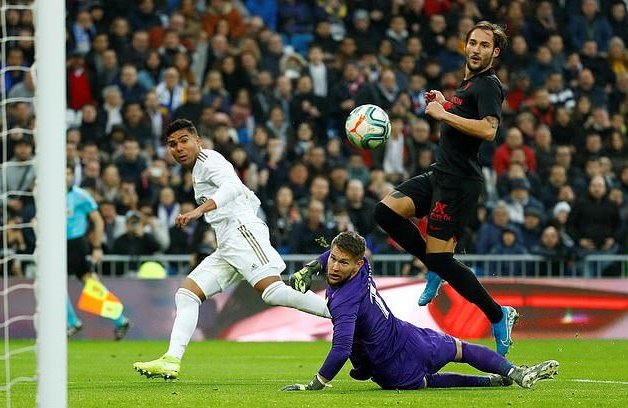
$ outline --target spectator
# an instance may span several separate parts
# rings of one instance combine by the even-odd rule
[[[552,208],[558,201],[558,195],[561,187],[567,185],[567,173],[564,167],[558,164],[555,164],[550,167],[545,183],[541,187],[539,198],[546,208]]]
[[[493,246],[499,243],[501,239],[501,231],[507,227],[511,228],[518,233],[519,229],[514,224],[510,223],[509,216],[509,212],[506,203],[502,201],[498,201],[492,211],[491,220],[482,224],[478,230],[476,237],[475,248],[475,253],[480,254],[488,254]]]
[[[353,12],[352,20],[353,26],[348,35],[355,40],[357,46],[358,52],[363,53],[367,52],[370,53],[375,53],[377,50],[377,44],[379,44],[381,40],[378,32],[371,24],[371,23],[368,11],[364,9],[358,9]]]
[[[552,211],[552,219],[549,225],[553,225],[557,230],[559,234],[561,241],[570,251],[574,251],[575,244],[572,238],[567,231],[568,223],[569,219],[569,215],[571,211],[571,205],[566,201],[559,201],[554,207]]]
[[[554,108],[554,112],[555,116],[557,107],[564,107],[570,110],[574,108],[575,104],[574,92],[569,88],[564,86],[563,74],[559,72],[551,72],[547,77],[545,84],[545,87],[548,93],[549,101]]]
[[[542,231],[544,226],[545,214],[535,207],[527,207],[524,212],[524,221],[521,227],[521,244],[529,251],[536,245],[539,243]]]
[[[98,114],[105,126],[105,132],[108,133],[112,132],[114,127],[123,123],[123,101],[121,93],[118,86],[114,85],[111,85],[104,88],[102,92],[104,101]]]
[[[270,115],[270,110],[275,106],[283,107],[278,105],[279,102],[277,97],[275,96],[273,86],[273,77],[269,71],[261,71],[258,76],[257,81],[257,87],[253,95],[253,114],[254,112],[256,122],[263,123]],[[281,121],[285,121],[283,117]],[[226,85],[227,91],[229,89]]]
[[[582,15],[577,15],[573,16],[569,24],[569,31],[571,35],[571,40],[577,49],[581,48],[586,40],[593,40],[598,44],[601,52],[606,52],[608,48],[608,43],[612,35],[612,29],[606,17],[598,13],[599,11],[597,0],[582,0],[581,5]]]
[[[172,254],[188,254],[195,253],[199,244],[201,243],[202,237],[207,229],[207,224],[200,219],[192,220],[192,221],[182,228],[179,228],[173,225],[168,229],[168,239],[170,244],[166,252]],[[193,202],[182,202],[180,210],[183,214],[193,210],[196,206]]]
[[[144,104],[144,110],[149,122],[152,135],[152,144],[156,150],[163,150],[162,137],[164,127],[167,121],[165,116],[161,111],[158,97],[154,91],[148,91],[145,97]]]
[[[584,67],[590,69],[595,79],[596,85],[601,87],[612,86],[615,80],[615,74],[609,65],[609,60],[605,57],[601,56],[598,51],[598,44],[592,40],[587,40],[582,47],[580,58]],[[623,59],[623,50],[621,50],[622,54]]]
[[[540,1],[536,6],[534,16],[526,22],[523,32],[532,50],[534,51],[541,45],[546,43],[552,34],[558,33],[562,31],[558,21],[555,16],[553,10],[552,2],[548,1]]]
[[[117,214],[115,202],[104,200],[99,203],[99,210],[104,222],[103,244],[105,253],[112,253],[115,240],[126,232],[126,220],[124,216]]]
[[[322,175],[316,175],[311,180],[308,196],[299,200],[297,204],[302,215],[306,214],[309,203],[313,200],[320,201],[324,206],[326,210],[324,217],[326,223],[332,220],[332,204],[329,195],[329,182],[326,176]]]
[[[357,106],[355,98],[360,89],[364,85],[364,80],[360,75],[356,62],[348,62],[343,69],[342,78],[331,86],[329,98],[330,102],[330,107],[329,109],[332,122],[337,134],[343,134],[345,121],[351,111]]]
[[[125,216],[126,220],[126,232],[115,240],[112,253],[117,254],[133,256],[135,259],[130,262],[129,266],[131,270],[136,271],[139,265],[136,257],[142,255],[151,255],[160,250],[159,245],[153,235],[145,233],[141,215],[134,211],[128,211]]]
[[[302,75],[297,81],[296,91],[290,105],[290,116],[292,123],[296,123],[311,122],[314,126],[315,134],[320,135],[325,135],[327,107],[324,98],[315,95],[313,91],[312,78],[306,75]]]
[[[81,110],[81,122],[80,127],[81,139],[83,143],[93,143],[97,145],[104,144],[105,132],[103,121],[98,116],[98,112],[95,103],[88,103],[83,106]]]
[[[521,255],[529,253],[525,246],[520,243],[517,236],[518,231],[508,227],[501,230],[501,236],[499,242],[491,247],[489,254],[492,255]],[[504,276],[502,275],[515,276],[522,276],[524,271],[524,264],[521,262],[512,261],[508,262],[491,262],[489,265],[489,273],[493,275]]]
[[[153,138],[151,128],[139,102],[130,102],[125,105],[124,112],[124,125],[127,131],[135,137],[143,148],[150,146],[152,148]]]
[[[555,152],[555,148],[552,142],[552,135],[549,127],[545,125],[539,125],[535,132],[535,137],[533,149],[537,162],[537,173],[543,176],[547,174],[548,170],[554,161]]]
[[[369,197],[365,197],[365,192],[363,183],[359,180],[353,179],[348,182],[346,192],[346,200],[345,207],[351,220],[351,222],[355,227],[357,232],[364,236],[371,234],[377,227],[373,215],[376,202],[375,200]]]
[[[531,186],[529,182],[526,178],[511,179],[509,196],[505,198],[509,213],[509,220],[514,223],[519,224],[523,224],[525,209],[534,208],[540,213],[542,214],[546,211],[544,205],[536,198],[530,195]]]
[[[167,224],[155,216],[153,210],[151,203],[147,202],[139,203],[139,213],[141,216],[141,220],[145,233],[153,236],[159,245],[159,251],[162,252],[166,251],[170,245],[169,229]]]
[[[182,213],[180,204],[175,201],[176,197],[173,189],[169,187],[164,187],[159,194],[159,201],[157,207],[157,219],[169,228],[173,227],[175,224],[175,220],[178,215]]]
[[[580,139],[583,133],[583,129],[577,126],[575,122],[571,120],[570,111],[565,107],[558,107],[555,112],[555,118],[551,127],[552,139],[557,146],[566,145],[575,145],[576,141]],[[575,100],[574,105],[575,107]]]
[[[24,77],[23,81],[18,83],[11,87],[11,89],[7,96],[10,98],[33,98],[35,93],[35,84],[34,86],[31,70],[29,70],[24,73]]]
[[[510,161],[510,157],[514,149],[522,149],[525,154],[525,164],[527,168],[532,171],[536,171],[536,159],[533,151],[529,146],[524,145],[522,132],[518,128],[514,127],[509,129],[504,143],[497,148],[493,156],[493,168],[498,176],[502,174],[507,168]]]
[[[138,75],[136,67],[131,64],[125,64],[120,71],[120,77],[118,83],[123,99],[126,103],[143,103],[147,91],[143,85],[138,80]]]
[[[576,88],[574,89],[576,100],[579,100],[582,96],[586,96],[593,106],[607,108],[609,103],[607,93],[600,86],[596,85],[596,80],[591,69],[585,68],[579,73]]]
[[[90,72],[87,71],[85,64],[83,55],[79,53],[73,53],[70,57],[67,66],[67,80],[68,108],[75,110],[80,110],[85,104],[95,102],[92,91],[92,88],[95,84]],[[22,81],[21,77],[18,82],[15,72],[11,69],[5,77],[5,90],[10,91],[12,86]],[[14,65],[16,63],[11,61],[11,51],[7,57],[7,62]],[[24,75],[20,71],[20,76]]]
[[[590,181],[587,195],[576,202],[571,211],[568,222],[570,235],[574,238],[580,255],[592,253],[615,253],[621,241],[621,225],[617,206],[608,199],[606,186],[604,180],[601,176],[595,176]]]
[[[139,186],[144,171],[146,170],[147,166],[146,160],[142,157],[140,147],[137,140],[130,138],[124,141],[122,153],[118,157],[114,159],[114,163],[119,170],[122,181],[128,181],[132,182],[137,186]]]
[[[619,172],[622,168],[628,164],[628,148],[626,138],[619,130],[613,130],[610,136],[608,153],[612,163],[612,167],[614,171]]]
[[[198,85],[192,85],[188,87],[187,97],[185,103],[184,103],[176,109],[173,115],[174,118],[185,118],[191,120],[194,124],[199,122],[203,107],[202,102],[202,94]]]
[[[385,70],[381,75],[381,79],[376,83],[367,83],[360,89],[355,98],[357,106],[369,103],[377,105],[385,110],[389,110],[399,95],[400,91],[396,83],[396,77],[394,72],[390,70]]]
[[[132,41],[127,53],[121,56],[122,64],[132,64],[138,71],[144,68],[150,54],[150,41],[148,32],[143,30],[135,30],[133,34]]]
[[[0,193],[6,193],[19,191],[22,192],[32,192],[35,180],[35,168],[32,162],[34,158],[33,151],[33,142],[31,136],[26,135],[14,142],[13,147],[13,156],[7,163],[7,165],[0,168],[0,180],[6,180],[6,184],[0,185]],[[5,201],[9,207],[14,209],[18,206],[22,206],[22,198],[17,198],[12,194],[8,196],[0,198],[0,201]]]
[[[138,81],[143,85],[145,89],[151,89],[153,92],[155,87],[162,82],[164,71],[164,65],[159,54],[156,50],[149,51],[144,65],[138,73]]]
[[[313,82],[313,93],[317,96],[325,98],[329,94],[330,84],[334,81],[333,72],[324,64],[324,53],[322,47],[316,44],[312,44],[308,52],[308,64],[304,72],[311,77]]]
[[[157,85],[155,91],[160,103],[163,113],[167,114],[171,114],[186,101],[186,90],[180,83],[180,76],[176,68],[167,68],[164,73],[164,80]]]
[[[314,254],[320,252],[321,245],[317,240],[322,237],[329,243],[334,235],[334,231],[329,228],[324,224],[323,219],[325,210],[324,204],[316,200],[311,200],[308,206],[307,213],[303,221],[295,225],[290,238],[290,253],[297,254]]]
[[[162,23],[161,19],[156,10],[154,0],[139,0],[136,9],[132,11],[129,18],[129,22],[132,30],[136,31],[140,30],[149,31],[153,28],[161,26]]]
[[[273,203],[267,211],[269,228],[271,232],[270,236],[273,246],[277,248],[280,254],[284,254],[289,253],[291,242],[292,231],[296,225],[300,223],[302,219],[300,212],[294,201],[292,190],[287,186],[283,186],[278,189],[273,201]]]
[[[393,117],[391,120],[391,132],[388,142],[384,145],[383,154],[381,160],[382,166],[389,181],[396,184],[406,178],[413,173],[412,164],[413,153],[411,140],[405,136],[403,129],[403,120],[399,117]]]
[[[587,187],[585,176],[583,171],[572,163],[572,150],[569,146],[563,145],[559,145],[556,150],[555,157],[555,163],[565,168],[566,169],[568,182],[576,191],[585,191]]]
[[[221,71],[213,70],[208,73],[203,86],[203,106],[209,106],[217,112],[229,113],[229,109],[231,105],[231,97],[225,88],[222,79]]]
[[[160,56],[163,63],[166,67],[173,67],[175,64],[175,59],[177,54],[182,53],[187,53],[185,46],[181,42],[180,34],[176,29],[169,28],[164,31],[163,42],[157,50]],[[187,77],[182,79],[187,81],[189,79]]]
[[[622,0],[617,0],[612,2],[611,8],[611,12],[609,18],[609,23],[612,29],[613,35],[614,35],[620,38],[626,43],[628,43],[628,18],[626,10],[626,5]]]
[[[535,61],[528,67],[527,71],[530,78],[532,87],[537,88],[542,87],[545,83],[549,75],[555,72],[556,69],[552,61],[552,55],[548,47],[543,45],[537,48]]]
[[[209,6],[202,18],[202,24],[205,31],[210,37],[216,34],[226,35],[231,39],[239,39],[244,35],[246,28],[244,21],[240,13],[231,0],[210,0],[208,3]],[[220,27],[224,25],[224,29]]]
[[[543,231],[540,243],[532,248],[530,252],[535,255],[543,256],[547,262],[541,263],[538,272],[540,276],[563,276],[571,274],[571,267],[572,253],[570,249],[566,246],[562,242],[557,229],[553,226],[547,226]]]

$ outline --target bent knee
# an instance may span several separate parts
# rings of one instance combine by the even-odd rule
[[[395,190],[379,202],[387,206],[391,210],[397,214],[405,218],[409,218],[415,216],[416,210],[414,201],[409,197],[399,191]]]

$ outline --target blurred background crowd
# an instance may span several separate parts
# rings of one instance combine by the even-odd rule
[[[540,254],[567,263],[591,253],[626,254],[628,206],[628,50],[627,0],[506,1],[478,0],[67,0],[67,162],[74,167],[74,183],[90,192],[99,204],[106,226],[104,247],[107,254],[208,254],[217,246],[211,229],[201,219],[182,230],[173,227],[176,214],[191,210],[195,205],[190,172],[177,165],[164,149],[163,130],[169,121],[182,116],[195,122],[205,147],[215,149],[232,162],[241,180],[259,196],[274,246],[283,254],[320,253],[319,237],[332,238],[338,231],[355,230],[366,236],[371,253],[402,253],[373,220],[372,207],[401,181],[427,171],[438,153],[439,126],[425,115],[425,91],[437,88],[450,97],[463,77],[465,34],[480,19],[503,24],[511,45],[501,53],[496,71],[507,93],[497,140],[483,145],[481,155],[487,188],[458,250],[478,254]],[[15,66],[2,74],[3,99],[7,97],[2,160],[21,162],[47,154],[35,151],[31,132],[37,119],[31,99],[35,90],[29,67],[34,63],[33,40],[7,41],[2,69]],[[349,146],[344,137],[344,119],[355,106],[370,102],[388,110],[393,129],[387,145],[376,151],[359,151]],[[6,10],[5,36],[33,36],[33,16],[30,10]],[[35,214],[31,197],[3,194],[10,212],[3,224],[29,222]],[[35,179],[33,166],[6,166],[6,191],[32,191]],[[35,244],[32,229],[10,229],[7,246],[18,253],[32,253]]]

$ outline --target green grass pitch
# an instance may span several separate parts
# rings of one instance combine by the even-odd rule
[[[131,369],[132,362],[157,358],[167,347],[166,342],[144,342],[70,341],[69,346],[69,374],[68,395],[70,407],[225,407],[369,407],[392,406],[453,407],[563,407],[628,406],[628,341],[575,340],[518,340],[508,357],[517,364],[529,364],[548,359],[558,359],[561,365],[557,379],[539,382],[533,389],[526,390],[514,385],[507,388],[430,389],[419,391],[382,391],[374,383],[353,381],[348,375],[348,363],[333,382],[333,387],[319,392],[278,392],[281,386],[296,382],[306,383],[319,368],[329,348],[329,343],[239,343],[212,341],[191,343],[183,363],[181,379],[175,382],[144,378]],[[11,396],[12,407],[35,407],[35,383],[21,383],[14,386]],[[11,358],[12,378],[34,373],[34,354],[29,352]],[[472,373],[465,365],[451,364],[444,370]],[[6,404],[6,393],[0,391],[0,407]],[[5,385],[4,361],[0,374],[0,384]],[[25,346],[29,342],[14,342],[11,347]]]

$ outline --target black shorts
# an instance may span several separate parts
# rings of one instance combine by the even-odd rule
[[[432,170],[426,173],[414,177],[400,184],[395,189],[413,200],[416,211],[416,217],[421,218],[428,215],[427,235],[447,241],[453,238],[457,240],[462,236],[464,229],[476,210],[476,205],[483,189],[483,180],[468,179],[450,175],[436,170]]]
[[[80,279],[92,270],[92,265],[86,258],[90,253],[90,249],[86,239],[83,237],[79,238],[67,240],[67,263],[68,275],[74,275]]]

